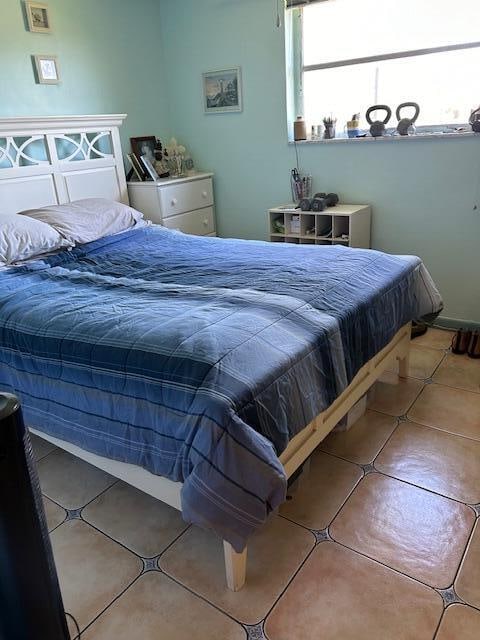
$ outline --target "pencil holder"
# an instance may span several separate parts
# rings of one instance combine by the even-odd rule
[[[293,202],[298,203],[303,199],[312,197],[312,175],[304,175],[297,173],[291,175],[291,180],[292,198]]]

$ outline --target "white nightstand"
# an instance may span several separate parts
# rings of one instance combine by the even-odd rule
[[[181,178],[169,178],[148,182],[128,182],[128,189],[130,205],[143,213],[145,217],[155,223],[190,234],[197,235],[216,236],[213,186],[212,181],[213,173],[199,173],[192,176]]]
[[[270,241],[322,246],[338,244],[358,248],[370,248],[371,209],[369,205],[340,204],[326,209],[322,212],[302,211],[295,209],[294,203],[270,209],[268,213],[269,235]],[[284,227],[284,232],[277,231],[275,225],[278,220]]]

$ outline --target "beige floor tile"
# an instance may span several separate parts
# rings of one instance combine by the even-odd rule
[[[54,556],[65,608],[74,615],[82,630],[88,624],[126,588],[142,571],[142,562],[131,553],[99,532],[80,520],[71,520],[58,527],[51,535]]]
[[[408,413],[411,420],[425,425],[430,426],[452,433],[480,440],[480,394],[470,392],[436,384],[426,385],[418,399]]]
[[[373,392],[369,401],[369,408],[393,416],[398,416],[406,414],[420,392],[423,386],[422,382],[413,378],[401,379],[397,374],[390,372],[385,372],[378,381],[372,388]]]
[[[35,461],[38,461],[57,449],[57,447],[46,440],[37,436],[33,433],[29,433],[32,446]]]
[[[283,504],[280,508],[280,514],[304,526],[314,529],[323,529],[328,526],[363,474],[360,467],[322,452],[315,452],[311,458],[310,470],[305,480],[301,481],[298,489],[291,495],[291,499]]]
[[[464,605],[454,604],[446,609],[445,613],[435,640],[477,640],[480,636],[480,612]]]
[[[43,496],[43,501],[47,522],[48,530],[50,531],[62,523],[65,519],[67,514],[66,514],[65,510],[60,507],[49,499]]]
[[[416,347],[413,342],[410,351],[409,369],[408,373],[409,377],[421,379],[430,378],[442,360],[445,356],[444,352],[439,350],[426,347]],[[398,360],[396,364],[392,369],[393,371],[398,372]]]
[[[455,584],[455,588],[459,596],[467,603],[480,609],[480,519],[477,520],[474,532],[470,541]],[[480,636],[480,626],[479,628],[479,638]]]
[[[330,534],[334,540],[434,587],[446,588],[452,585],[474,523],[474,512],[471,508],[448,499],[380,474],[369,474],[360,483],[330,527]]]
[[[448,349],[451,345],[452,339],[455,332],[447,330],[433,328],[428,330],[426,334],[417,338],[412,341],[412,346],[419,347],[429,347],[437,349]]]
[[[266,624],[266,634],[270,640],[431,640],[443,610],[442,599],[433,590],[334,543],[324,542],[318,546],[297,575],[268,618]]]
[[[102,494],[85,508],[82,513],[83,518],[113,538],[117,540],[143,557],[152,557],[159,554],[179,535],[189,526],[183,521],[180,512],[152,497],[120,481]]]
[[[131,640],[135,638],[139,640],[234,640],[245,640],[246,633],[241,626],[161,573],[157,572],[149,572],[137,580],[82,636],[85,640]]]
[[[471,358],[466,355],[462,356],[452,354],[448,354],[433,377],[434,382],[445,385],[462,389],[469,391],[480,392],[480,360]]]
[[[37,466],[43,493],[59,504],[68,509],[76,509],[82,507],[115,482],[115,478],[66,452],[59,449],[40,461]]]
[[[480,442],[413,423],[401,423],[375,462],[375,467],[381,472],[460,501],[472,504],[480,503]]]
[[[358,464],[368,464],[372,462],[393,432],[397,423],[396,419],[381,413],[368,410],[364,416],[357,421],[348,431],[331,433],[321,444],[319,449]]]
[[[210,532],[206,532],[196,527],[190,528],[160,559],[160,565],[163,570],[174,578],[241,622],[255,624],[262,620],[314,545],[314,537],[310,532],[280,517],[272,517],[268,523],[257,532],[249,542],[248,551],[247,582],[240,592],[234,593],[226,588],[225,579],[222,542]]]

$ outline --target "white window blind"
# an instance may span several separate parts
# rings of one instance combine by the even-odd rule
[[[469,111],[480,104],[480,0],[342,0],[325,0],[321,2],[302,3],[302,49],[303,95],[305,116],[310,125],[319,123],[325,115],[333,114],[342,126],[357,111],[363,115],[370,104],[387,103],[394,109],[403,101],[417,101],[421,106],[420,125],[460,124],[468,121]],[[394,117],[389,125],[394,126],[396,122]]]

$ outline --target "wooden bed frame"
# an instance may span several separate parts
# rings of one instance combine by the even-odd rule
[[[127,203],[126,183],[118,128],[126,115],[104,115],[100,116],[80,116],[0,119],[0,199],[3,211],[13,212],[90,197],[105,197]],[[394,361],[399,360],[400,377],[407,377],[411,327],[408,323],[394,337],[391,342],[364,366],[337,400],[291,440],[287,448],[280,457],[288,479],[298,470],[319,444]],[[181,511],[181,484],[153,474],[137,466],[108,459],[89,452],[67,442],[45,434],[33,428],[33,433],[93,465]],[[228,542],[224,542],[224,550],[227,586],[234,591],[241,590],[246,578],[247,548],[237,554]],[[100,148],[99,141],[107,143]],[[45,153],[37,150],[43,146]]]

